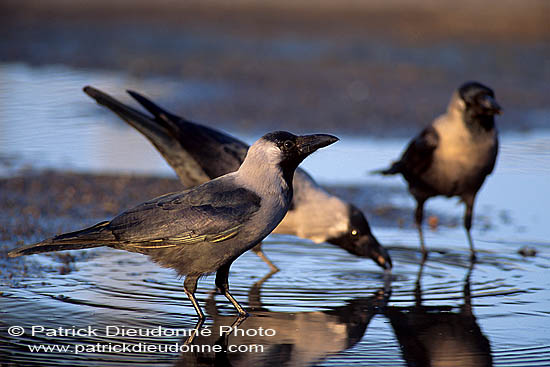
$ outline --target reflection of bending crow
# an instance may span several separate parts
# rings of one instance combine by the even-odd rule
[[[228,281],[229,268],[234,260],[261,241],[276,227],[286,214],[292,198],[292,182],[294,171],[302,160],[317,149],[331,144],[339,139],[329,135],[314,135],[296,136],[286,132],[276,132],[265,135],[252,146],[239,170],[183,192],[168,194],[146,202],[121,214],[113,219],[80,231],[63,234],[41,242],[16,249],[9,253],[10,257],[53,251],[77,249],[104,246],[146,254],[161,265],[175,269],[180,276],[185,276],[184,289],[191,301],[200,319],[205,318],[194,296],[199,277],[207,273],[217,272],[215,281],[218,290],[228,298],[241,315],[247,314],[229,292]]]
[[[134,98],[154,116],[151,117],[123,104],[104,93],[91,87],[87,87],[83,90],[98,102],[111,110],[147,137],[174,169],[184,186],[191,187],[227,173],[237,170],[245,156],[248,146],[237,139],[220,131],[192,122],[163,110],[148,99],[134,92],[128,92]],[[326,192],[303,170],[297,169],[294,181],[294,197],[291,207],[284,219],[274,232],[294,235],[311,240],[317,243],[326,242],[336,245],[357,256],[372,258],[378,265],[386,269],[392,268],[389,255],[372,234],[366,218],[358,208]],[[261,253],[261,248],[258,246],[252,249],[274,269],[277,268]]]

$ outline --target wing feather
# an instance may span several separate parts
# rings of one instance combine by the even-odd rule
[[[230,187],[219,180],[215,180],[183,192],[168,194],[151,200],[121,214],[111,221],[109,228],[118,240],[132,247],[139,248],[157,248],[181,246],[203,242],[217,243],[225,241],[237,235],[241,229],[244,222],[250,218],[260,207],[260,197],[247,189],[236,187]]]
[[[416,178],[426,171],[431,165],[433,161],[433,154],[439,142],[439,137],[437,131],[431,126],[427,126],[417,137],[412,140],[399,162],[398,161],[400,171],[407,177]]]

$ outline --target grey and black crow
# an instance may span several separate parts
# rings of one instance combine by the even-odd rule
[[[459,196],[465,204],[464,226],[466,230],[472,257],[476,256],[470,232],[472,219],[474,200],[487,175],[493,171],[498,151],[498,139],[494,116],[502,111],[495,99],[494,91],[478,82],[466,82],[453,93],[446,114],[440,116],[412,140],[399,160],[393,163],[391,167],[377,172],[385,175],[402,174],[409,185],[409,190],[417,202],[415,221],[419,232],[422,252],[426,255],[422,231],[423,209],[425,202],[428,198],[441,195],[449,197]]]
[[[10,257],[53,251],[78,249],[105,246],[149,255],[153,260],[163,266],[175,269],[180,276],[185,276],[184,289],[200,319],[205,318],[194,296],[199,277],[205,274],[216,272],[215,282],[218,289],[231,302],[241,315],[247,314],[229,292],[228,281],[229,268],[234,260],[265,238],[281,221],[289,208],[293,194],[292,182],[295,169],[303,159],[316,150],[331,144],[339,139],[325,134],[296,136],[287,132],[273,132],[265,135],[250,147],[242,164],[238,170],[182,192],[167,194],[143,203],[122,213],[113,219],[79,231],[59,235],[36,244],[28,245],[9,252]]]
[[[152,117],[122,103],[108,95],[92,87],[86,86],[84,91],[98,102],[111,110],[147,137],[174,169],[185,187],[192,187],[211,179],[236,170],[242,162],[248,148],[247,144],[231,136],[206,126],[192,122],[166,111],[138,93],[131,91],[127,92],[154,116]],[[390,269],[392,265],[390,256],[373,235],[364,214],[356,207],[327,192],[317,184],[309,174],[298,167],[294,180],[294,198],[287,215],[273,233],[289,234],[308,239],[316,243],[327,242],[336,245],[357,256],[372,258],[377,264],[385,269]],[[264,255],[259,245],[252,249],[271,266],[276,269]]]

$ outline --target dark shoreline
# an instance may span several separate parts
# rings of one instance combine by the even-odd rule
[[[133,22],[151,26],[174,26],[183,29],[217,28],[226,32],[248,36],[270,37],[279,34],[302,34],[358,38],[371,35],[409,42],[428,43],[451,39],[470,42],[536,42],[549,40],[550,36],[545,15],[550,9],[550,5],[545,0],[502,1],[496,6],[491,2],[467,0],[462,1],[459,9],[453,1],[415,1],[403,0],[381,1],[299,1],[251,1],[247,0],[227,1],[222,0],[192,1],[162,0],[153,2],[145,1],[115,1],[99,0],[95,2],[51,0],[46,3],[26,0],[7,0],[2,2],[0,14],[7,20],[32,23],[42,22],[77,22],[116,23]]]

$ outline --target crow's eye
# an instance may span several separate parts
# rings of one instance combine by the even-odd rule
[[[354,237],[358,236],[358,231],[356,229],[352,229],[350,233],[352,237]]]
[[[283,144],[286,149],[291,149],[295,146],[294,142],[290,141],[292,140],[288,140],[283,143]]]

